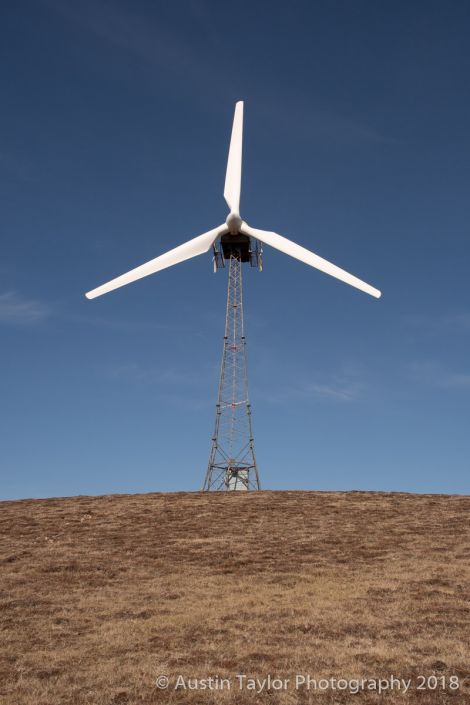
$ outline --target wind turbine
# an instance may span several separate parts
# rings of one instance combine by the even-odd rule
[[[382,292],[318,255],[277,233],[251,227],[240,217],[240,205],[243,127],[243,100],[236,103],[225,179],[224,198],[230,210],[224,223],[133,269],[86,293],[87,299],[93,299],[142,278],[207,252],[212,248],[214,253],[214,270],[225,266],[225,260],[230,262],[224,343],[215,426],[210,457],[204,485],[204,490],[218,490],[259,489],[260,485],[254,451],[251,423],[251,407],[248,399],[243,318],[241,263],[248,262],[253,266],[259,266],[261,259],[261,243],[272,247],[376,298],[380,298]]]

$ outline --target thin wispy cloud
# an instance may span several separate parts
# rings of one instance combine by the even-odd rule
[[[470,390],[470,372],[464,371],[457,371],[446,368],[439,362],[426,360],[428,361],[417,361],[413,362],[408,365],[408,370],[411,376],[416,380],[424,384],[446,389],[463,390],[463,391]]]
[[[18,325],[25,326],[38,324],[49,318],[52,312],[50,307],[45,303],[37,300],[25,298],[16,292],[12,291],[8,291],[0,294],[0,324],[9,325]]]
[[[136,363],[129,363],[119,366],[112,367],[109,372],[110,376],[114,378],[138,383],[142,382],[147,384],[158,385],[180,385],[185,384],[194,379],[194,375],[189,374],[189,372],[177,367],[168,367],[164,368],[154,367],[144,367]]]
[[[197,375],[194,368],[183,364],[180,365],[176,364],[169,366],[146,366],[136,362],[129,362],[122,365],[115,365],[107,369],[106,374],[114,378],[137,383],[143,382],[147,384],[152,384],[162,386],[160,387],[168,386],[172,388],[179,386],[189,389],[197,389],[204,388],[208,378],[216,382],[219,371],[219,365],[214,365],[207,363],[199,366]]]
[[[448,372],[445,379],[445,385],[450,388],[465,390],[470,390],[470,373],[464,373]]]
[[[36,325],[49,320],[59,322],[77,324],[126,332],[150,331],[154,330],[163,331],[172,331],[187,330],[184,325],[176,323],[161,323],[154,321],[114,318],[106,318],[89,314],[81,314],[67,309],[65,302],[55,302],[54,304],[36,299],[29,298],[16,291],[9,290],[0,294],[0,325],[15,325],[19,326]]]
[[[440,314],[412,314],[404,316],[403,320],[407,327],[437,335],[449,334],[466,333],[470,333],[470,313],[466,312],[449,312]]]
[[[99,38],[132,55],[154,69],[163,69],[167,72],[186,78],[185,84],[193,88],[194,84],[207,84],[208,78],[215,69],[201,59],[201,52],[184,37],[180,26],[176,28],[164,24],[160,17],[158,23],[149,21],[148,17],[140,16],[136,10],[132,11],[118,4],[99,0],[95,2],[86,1],[78,5],[68,1],[45,0],[45,4],[52,8],[67,20],[81,26]],[[193,19],[198,23],[199,34],[204,33],[204,26],[196,14]]]
[[[108,370],[107,374],[115,380],[126,384],[141,385],[147,387],[152,386],[152,392],[161,402],[187,409],[200,409],[214,404],[213,394],[209,389],[206,381],[209,376],[215,380],[217,372],[215,368],[208,371],[208,367],[198,375],[194,375],[194,370],[183,366],[157,367],[145,367],[135,362],[113,367]]]
[[[348,403],[353,402],[359,399],[363,393],[364,385],[356,381],[350,381],[342,379],[331,379],[327,382],[307,381],[303,384],[294,383],[290,385],[286,385],[275,392],[264,394],[267,401],[271,403],[283,403],[293,401],[327,401],[343,403]]]
[[[353,383],[337,382],[330,384],[322,384],[314,383],[307,385],[306,394],[320,398],[324,398],[347,402],[357,400],[361,393],[362,387],[359,383]]]
[[[105,329],[127,332],[136,331],[150,331],[154,330],[163,331],[176,331],[184,329],[182,325],[170,323],[161,323],[154,320],[138,320],[118,318],[106,318],[99,316],[82,314],[78,314],[73,312],[63,312],[57,312],[57,318],[71,322]]]
[[[307,142],[333,143],[342,145],[395,143],[394,139],[386,137],[371,127],[362,123],[358,117],[338,113],[326,107],[313,104],[297,94],[291,97],[284,96],[284,100],[288,108],[280,109],[278,98],[264,95],[258,110],[263,114],[267,122],[272,123],[275,115],[275,124],[285,132],[289,132],[295,124],[295,134]]]
[[[227,98],[226,85],[232,85],[234,94],[250,100],[251,96],[245,93],[245,81],[240,80],[239,72],[227,64],[212,60],[214,56],[226,51],[226,45],[214,21],[214,13],[202,4],[196,3],[188,5],[188,11],[191,15],[191,33],[184,32],[181,23],[173,25],[159,18],[158,24],[119,4],[102,0],[83,2],[79,5],[65,0],[43,0],[47,5],[65,18],[126,53],[135,57],[144,64],[156,70],[162,70],[178,78],[178,88],[197,96],[199,100],[204,96],[212,101]],[[271,123],[275,115],[275,123],[282,132],[295,126],[295,131],[304,141],[329,142],[337,144],[369,144],[392,143],[397,141],[382,134],[357,116],[338,113],[327,106],[313,104],[299,96],[297,92],[291,96],[284,90],[282,103],[279,102],[278,85],[267,76],[258,87],[256,95],[259,114]],[[197,35],[198,43],[193,40]],[[204,48],[201,52],[201,42]]]
[[[158,395],[161,402],[166,403],[172,406],[180,409],[195,410],[199,410],[214,406],[214,401],[213,396],[207,393],[194,394],[171,392],[163,392]]]

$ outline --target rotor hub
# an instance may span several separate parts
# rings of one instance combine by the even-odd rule
[[[241,226],[243,221],[239,215],[235,213],[230,213],[226,220],[226,225],[231,235],[235,235],[239,234]]]

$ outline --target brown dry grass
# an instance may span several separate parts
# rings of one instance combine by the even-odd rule
[[[460,705],[470,702],[470,538],[468,497],[369,493],[261,492],[224,494],[184,493],[110,496],[4,502],[0,504],[1,547],[0,625],[2,632],[0,663],[1,705],[91,705],[173,703],[200,705],[338,703],[449,703]],[[257,696],[248,691],[163,691],[154,686],[158,673],[196,677],[272,674],[290,678],[297,673],[309,673],[315,677],[374,677],[458,674],[461,690],[392,692],[380,698],[371,691],[352,695],[343,691],[269,691]]]

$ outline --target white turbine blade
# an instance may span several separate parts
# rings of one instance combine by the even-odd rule
[[[241,228],[242,233],[253,237],[270,246],[346,283],[376,298],[380,298],[381,292],[358,278],[301,246],[276,233],[257,229],[249,226],[243,221]]]
[[[242,150],[243,132],[243,101],[236,102],[227,166],[224,193],[224,197],[232,213],[233,212],[239,214],[239,209],[241,185]]]
[[[207,252],[218,237],[228,231],[226,225],[224,224],[214,229],[203,234],[181,245],[158,257],[153,259],[122,275],[86,293],[87,299],[92,299],[102,295],[122,286],[191,258]]]

